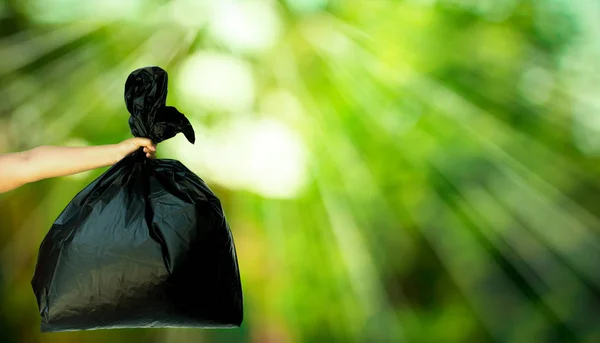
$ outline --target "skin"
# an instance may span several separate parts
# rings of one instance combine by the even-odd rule
[[[0,193],[12,190],[25,184],[49,178],[70,175],[114,164],[129,154],[143,146],[147,158],[155,159],[156,146],[150,139],[142,138],[132,138],[117,144],[87,147],[70,147],[42,146],[27,151],[5,154],[0,154]]]

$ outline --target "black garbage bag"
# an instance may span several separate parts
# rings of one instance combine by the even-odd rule
[[[167,159],[149,160],[141,149],[121,160],[76,195],[55,221],[41,245],[32,284],[42,319],[41,332],[118,328],[167,327],[237,327],[241,325],[243,314],[242,292],[234,242],[219,200],[202,180],[178,161]],[[167,91],[167,73],[159,67],[148,67],[132,71],[125,84],[125,101],[131,116],[129,122],[133,136],[146,137],[158,143],[182,132],[190,142],[194,143],[194,131],[188,120],[173,107],[165,106]]]

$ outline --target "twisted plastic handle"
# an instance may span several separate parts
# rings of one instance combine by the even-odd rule
[[[125,86],[125,100],[127,108],[131,115],[129,122],[130,129],[132,134],[137,137],[141,137],[150,138],[153,142],[158,143],[173,137],[178,133],[183,133],[189,142],[193,144],[195,141],[195,136],[193,128],[186,117],[174,107],[166,106],[166,101],[168,85],[168,76],[166,71],[156,66],[152,66],[138,69],[132,72],[127,79]]]

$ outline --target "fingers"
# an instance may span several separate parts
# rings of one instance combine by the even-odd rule
[[[150,147],[144,147],[143,151],[146,153],[146,157],[151,159],[155,159],[156,158],[155,153],[156,155],[156,148],[154,145],[153,149]]]
[[[150,139],[146,138],[136,137],[137,138],[133,138],[133,142],[135,143],[137,147],[144,147],[143,151],[146,155],[147,158],[154,159],[157,157],[155,156],[157,149],[156,144],[153,143]]]
[[[151,140],[147,138],[138,137],[134,137],[123,141],[113,146],[116,147],[114,159],[115,163],[123,158],[129,154],[137,150],[141,147],[143,147],[143,150],[147,158],[156,159],[156,154],[157,148],[155,143]]]

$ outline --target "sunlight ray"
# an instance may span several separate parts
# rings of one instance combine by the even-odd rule
[[[558,283],[557,274],[563,277],[563,282],[562,287],[565,286],[565,282],[573,286],[571,288],[580,290],[582,295],[589,294],[588,290],[584,292],[585,286],[579,280],[578,276],[574,274],[564,267],[562,263],[555,258],[548,258],[543,266],[544,270],[539,270],[540,265],[535,266],[531,266],[535,271],[547,276],[552,273],[553,279],[554,292],[561,289],[556,287],[561,287]],[[561,304],[553,294],[548,295],[544,295],[539,286],[537,290],[540,297],[549,304],[553,304],[552,308],[556,313],[561,314],[562,319],[569,318],[570,312],[560,306],[564,307],[565,303]],[[538,239],[534,238],[529,235],[528,231],[523,231],[518,233],[514,232],[512,233],[526,237],[531,237],[531,243],[541,247],[540,249],[545,249],[545,253],[549,254],[548,248],[544,245],[539,243]],[[401,151],[404,156],[408,154],[406,148],[401,143],[394,143],[399,151]],[[434,138],[424,136],[420,129],[413,129],[420,133],[423,141],[428,140],[433,142]],[[481,203],[475,202],[469,202],[469,205],[478,210]],[[520,245],[515,246],[517,237],[507,243],[514,249]],[[452,183],[460,189],[460,184],[455,181]],[[495,161],[497,166],[502,166],[502,162]],[[505,189],[511,188],[504,185],[500,188]],[[504,253],[506,252],[496,246],[500,252]],[[566,249],[560,249],[562,253]],[[572,321],[570,325],[576,325]],[[383,129],[382,124],[380,124],[380,128]],[[439,165],[437,169],[442,169]],[[522,275],[530,280],[526,275]],[[510,255],[505,257],[510,257]]]
[[[286,259],[286,245],[287,239],[285,233],[282,215],[282,204],[277,201],[273,201],[261,200],[261,208],[262,218],[266,234],[271,244],[275,259],[281,263],[283,269],[286,269],[288,261]]]
[[[572,242],[572,237],[568,240],[564,241],[564,235],[559,228],[559,226],[556,226],[554,232],[554,236],[555,238],[553,246],[559,245],[558,246],[559,255],[575,256],[573,249],[580,250],[581,246],[574,246],[572,245],[566,246],[562,243],[568,242]],[[563,220],[558,219],[552,222],[556,225],[561,225],[566,219],[570,226],[576,225],[578,232],[582,233],[586,237],[581,237],[579,241],[586,244],[594,244],[592,243],[598,240],[581,226],[573,216]],[[584,260],[579,259],[575,261],[571,258],[571,265],[575,265],[577,269],[581,270],[582,261],[588,266],[585,270],[584,273],[589,276],[598,275],[593,273],[594,269],[593,264],[594,257],[592,256]],[[529,190],[533,192],[526,182],[516,175],[514,171],[504,167],[507,162],[492,158],[497,166],[506,173],[509,172],[520,179],[522,185],[529,188]],[[585,289],[582,283],[579,281],[578,276],[571,273],[561,274],[569,279],[564,280],[568,282],[578,289]],[[555,259],[551,259],[549,264],[553,267],[545,266],[546,270],[565,270],[561,262]],[[537,231],[542,235],[546,237],[550,235],[548,232],[548,225],[544,225],[543,230],[541,226]],[[550,208],[544,212],[556,213],[556,208]],[[586,251],[600,251],[592,247],[588,249],[582,249]],[[568,317],[568,314],[562,310],[562,318]],[[561,214],[569,216],[569,213],[560,210]],[[500,189],[512,189],[504,185]],[[551,296],[543,296],[548,302]],[[472,203],[475,208],[478,208],[477,203]],[[528,235],[527,231],[521,234]],[[536,239],[534,244],[539,244]],[[561,310],[556,307],[554,306],[555,310]],[[546,240],[543,240],[548,244],[550,243]],[[429,140],[434,140],[430,136]],[[587,294],[586,292],[577,294]],[[399,144],[397,148],[401,148]]]
[[[5,62],[0,71],[0,152],[24,151],[37,146],[92,146],[118,143],[131,137],[122,88],[132,70],[156,64],[170,73],[167,105],[179,107],[194,127],[195,145],[180,134],[159,145],[159,157],[179,161],[204,180],[220,198],[237,247],[238,268],[244,294],[244,322],[238,330],[121,330],[73,333],[75,341],[91,334],[116,342],[136,340],[177,342],[189,340],[307,342],[599,342],[600,274],[600,204],[594,200],[600,192],[600,99],[593,96],[599,88],[600,45],[594,36],[600,28],[598,0],[521,2],[514,0],[414,0],[401,1],[261,0],[170,0],[107,0],[97,3],[74,0],[12,0],[0,8],[0,56]],[[26,185],[0,196],[0,225],[5,227],[0,255],[0,329],[9,340],[36,341],[40,326],[30,282],[40,243],[58,214],[76,193],[105,171],[109,166]]]
[[[561,192],[534,173],[480,133],[464,123],[458,123],[473,136],[491,152],[486,157],[494,162],[501,172],[518,187],[512,190],[523,189],[519,196],[513,195],[512,200],[506,199],[507,203],[514,209],[515,213],[526,219],[532,229],[536,230],[540,236],[560,254],[570,262],[569,264],[600,289],[600,277],[592,257],[577,252],[581,247],[576,248],[570,244],[575,241],[588,246],[589,251],[600,251],[600,239],[592,229],[600,226],[600,220],[569,199]],[[538,208],[551,215],[554,220],[541,222],[537,211],[531,212],[523,212],[527,209],[514,203],[515,197],[522,200],[529,199],[540,204]],[[569,228],[568,232],[564,231],[565,226]],[[437,106],[443,106],[438,101]]]
[[[365,318],[372,318],[376,315],[381,316],[380,320],[384,320],[392,334],[397,334],[403,336],[401,326],[389,304],[379,280],[378,273],[369,253],[366,249],[366,245],[358,227],[349,210],[340,200],[329,191],[324,180],[317,177],[317,183],[322,200],[329,218],[331,228],[337,241],[338,246],[345,262],[350,279],[350,283],[361,302],[365,313]]]
[[[572,271],[562,265],[561,261],[523,227],[516,223],[512,215],[495,200],[493,194],[482,188],[461,189],[461,195],[466,199],[460,204],[463,208],[470,207],[470,216],[477,224],[481,231],[507,259],[512,257],[512,264],[527,281],[541,299],[562,322],[568,325],[575,332],[581,331],[586,326],[594,327],[596,321],[585,312],[587,306],[594,306],[593,295],[589,290]],[[513,253],[507,251],[505,244],[515,251],[517,256],[513,257]],[[505,243],[499,243],[497,237],[501,238]],[[529,270],[523,266],[528,266],[534,273]],[[590,324],[590,320],[594,322]]]
[[[0,43],[0,58],[3,62],[0,66],[0,76],[5,75],[41,58],[43,56],[85,36],[99,29],[108,23],[88,22],[82,22],[66,26],[42,35],[22,41],[14,42],[5,41]],[[20,33],[17,37],[21,37]]]
[[[356,295],[363,301],[363,306],[367,312],[372,314],[377,308],[382,306],[388,309],[383,312],[386,317],[387,325],[392,325],[392,322],[398,322],[389,305],[389,301],[385,300],[387,296],[379,279],[377,269],[371,257],[355,219],[350,215],[349,209],[338,200],[327,188],[326,182],[318,170],[313,170],[313,175],[318,186],[320,194],[328,214],[333,233],[338,242],[338,246],[350,274],[350,282],[355,288]],[[287,49],[288,63],[288,76],[278,78],[282,84],[294,90],[302,96],[303,103],[311,113],[321,112],[313,102],[311,94],[304,84],[291,53]],[[351,169],[356,170],[361,176],[363,191],[372,193],[371,199],[380,205],[388,216],[392,216],[391,207],[380,200],[385,199],[377,184],[364,166],[364,161],[354,161]],[[313,117],[303,119],[311,122],[311,126],[321,138],[325,137],[325,131],[331,143],[331,135],[338,130],[325,130],[323,124],[314,121]],[[416,317],[414,310],[410,309],[408,303],[404,302],[403,306],[412,318]],[[353,156],[358,156],[352,147],[345,144]],[[398,323],[395,329],[400,335],[403,329]],[[346,142],[345,138],[341,137],[335,140],[339,142]],[[349,187],[349,182],[344,182],[345,187]],[[410,237],[404,235],[407,242]],[[332,152],[329,156],[337,156]],[[391,222],[399,223],[398,219]],[[377,299],[370,299],[373,295]],[[372,304],[376,304],[374,309]]]
[[[519,132],[465,99],[457,93],[422,74],[402,62],[392,68],[367,49],[370,37],[365,33],[358,35],[353,33],[352,38],[359,39],[365,46],[360,45],[352,39],[343,36],[342,32],[348,31],[342,23],[336,25],[337,20],[332,20],[326,27],[328,31],[317,37],[313,31],[303,32],[303,36],[324,60],[328,61],[328,65],[338,71],[334,75],[346,72],[341,66],[341,62],[336,54],[340,55],[343,51],[349,52],[343,56],[355,56],[347,63],[354,63],[360,59],[360,68],[365,71],[365,77],[376,78],[383,85],[387,85],[391,93],[397,93],[399,87],[408,92],[417,94],[429,103],[431,98],[437,100],[431,104],[441,112],[450,116],[467,127],[478,124],[487,127],[493,127],[495,136],[501,137],[505,141],[518,142],[521,146],[526,146],[540,158],[561,166],[561,170],[572,172],[574,176],[585,175],[589,176],[575,164],[571,163],[562,156],[525,134]],[[319,29],[324,30],[323,25]]]
[[[440,196],[434,192],[429,192],[427,198],[429,206],[420,213],[415,215],[415,219],[420,223],[421,231],[438,255],[441,262],[487,329],[494,339],[499,342],[509,341],[517,335],[522,336],[527,341],[540,336],[548,326],[547,319],[521,294],[484,249],[455,215]],[[540,327],[532,327],[529,332],[511,332],[512,321],[524,321],[543,325]],[[510,317],[511,321],[505,321]]]
[[[365,202],[381,210],[388,223],[401,223],[392,207],[385,199],[383,190],[377,183],[372,173],[362,159],[353,141],[344,136],[336,127],[343,125],[338,119],[334,109],[328,104],[315,104],[310,92],[306,87],[295,65],[293,55],[287,51],[285,60],[290,63],[285,66],[289,73],[293,70],[291,78],[280,78],[280,83],[291,89],[294,89],[295,93],[301,96],[303,105],[307,107],[309,113],[323,113],[323,116],[302,117],[302,119],[315,137],[316,141],[323,141],[328,137],[338,136],[329,143],[336,146],[326,146],[322,148],[330,151],[330,155],[335,162],[343,176],[342,180],[347,194],[357,194],[349,198],[359,209]],[[413,245],[412,238],[408,235],[404,235],[401,249],[409,249]],[[357,197],[361,198],[360,202],[355,201]],[[351,166],[351,168],[339,167],[341,166]],[[357,186],[361,191],[356,192]]]
[[[265,291],[269,294],[273,294],[277,293],[277,288],[282,287],[289,286],[288,277],[288,273],[291,269],[286,253],[289,248],[287,245],[288,241],[285,231],[289,226],[284,224],[282,210],[282,203],[263,199],[260,202],[261,221],[269,248],[269,259],[266,267],[270,272],[278,276],[275,278],[269,278],[268,282],[264,285]],[[265,299],[267,310],[267,316],[274,318],[279,317],[279,299],[267,295]]]
[[[86,77],[91,77],[94,72],[85,70],[78,67],[85,66],[85,62],[93,62],[93,59],[98,57],[97,52],[94,46],[87,45],[82,47],[68,51],[60,57],[45,64],[34,74],[44,76],[35,79],[42,82],[28,87],[22,84],[31,82],[27,79],[23,80],[24,76],[19,75],[3,85],[0,89],[0,94],[10,96],[11,104],[20,104],[33,95],[38,94],[43,90],[45,91],[52,90],[56,84],[65,82],[65,75],[68,75],[69,79],[79,79],[72,76],[82,76],[84,71],[87,71]],[[131,29],[126,26],[122,26],[110,37],[121,37],[128,34]],[[109,44],[121,44],[113,38]],[[109,23],[105,23],[103,27],[108,27]],[[24,33],[19,33],[19,38]]]
[[[166,56],[164,64],[166,69],[178,56],[186,54],[194,42],[200,32],[200,28],[192,29],[194,28],[188,29],[183,38],[181,43],[176,46],[171,53]]]
[[[42,78],[25,78],[22,76],[16,77],[12,80],[4,84],[0,91],[0,96],[10,99],[10,101],[1,105],[0,106],[6,106],[4,110],[9,110],[8,106],[22,106],[27,102],[39,100],[35,97],[43,91],[47,91],[59,82],[64,82],[64,76],[70,74],[73,69],[77,70],[77,66],[80,66],[94,57],[92,50],[86,47],[70,51],[61,58],[56,60],[51,63],[44,64],[38,74],[45,76]]]
[[[562,201],[567,200],[561,192],[537,175],[531,172],[529,168],[509,154],[488,138],[484,137],[474,126],[479,123],[484,123],[486,127],[494,127],[494,136],[501,137],[504,142],[520,142],[522,147],[527,147],[532,156],[542,156],[545,161],[552,161],[552,165],[560,165],[562,170],[567,170],[574,173],[573,178],[587,174],[583,171],[576,169],[576,165],[567,160],[562,156],[555,153],[535,140],[523,134],[519,133],[480,108],[470,103],[455,92],[430,80],[425,80],[425,76],[415,76],[415,81],[412,88],[424,100],[434,98],[438,99],[430,105],[443,114],[453,119],[488,148],[492,148],[506,164],[512,167],[519,166],[518,170],[523,171],[527,170],[530,177],[536,180],[537,184],[543,185],[546,190],[551,190],[556,195],[562,195]],[[570,207],[578,207],[577,212],[582,213],[587,211],[570,200]],[[594,224],[600,224],[600,220],[588,212],[587,220],[593,218]]]
[[[48,207],[48,203],[53,198],[47,195],[42,198],[39,204],[31,213],[30,219],[21,227],[17,229],[4,249],[0,252],[0,256],[4,256],[4,261],[10,261],[10,265],[6,270],[12,272],[8,272],[6,277],[8,283],[14,282],[14,276],[29,264],[28,253],[39,243],[30,239],[32,235],[36,237],[42,237],[44,232],[48,228],[37,225],[31,225],[31,221],[35,218],[39,218],[42,210]],[[82,109],[73,109],[68,111],[50,124],[47,128],[44,142],[59,142],[68,136],[71,128],[76,126],[79,121],[84,119],[85,115],[89,114],[101,97],[97,97],[95,101],[89,102],[86,108]],[[146,58],[143,54],[150,54],[152,51],[147,51],[149,46],[156,44],[152,39],[156,39],[157,35],[163,31],[158,31],[150,37],[144,42],[120,64],[112,69],[105,78],[104,83],[110,85],[106,88],[106,96],[112,95],[112,92],[123,86],[123,80],[117,79],[109,79],[109,77],[127,71],[133,67],[138,67],[137,64],[141,59]],[[176,56],[172,53],[169,53],[165,62],[171,62],[169,61]],[[31,227],[37,227],[38,229],[32,232]],[[82,96],[88,93],[81,91]],[[190,39],[184,42],[189,43]]]
[[[40,83],[32,87],[28,88],[30,94],[26,95],[29,99],[23,102],[11,111],[12,115],[10,121],[15,141],[19,141],[20,148],[27,148],[47,144],[42,135],[28,136],[24,136],[18,133],[35,130],[44,131],[43,126],[45,122],[44,113],[46,113],[52,108],[64,100],[55,90],[58,83],[84,83],[91,75],[83,68],[75,68],[82,65],[88,60],[93,57],[94,53],[92,49],[81,49],[67,58],[61,60],[61,62],[52,65],[51,72],[43,78],[46,82]]]
[[[320,265],[321,272],[326,273],[329,277],[334,279],[334,283],[330,285],[336,292],[336,301],[342,312],[336,323],[331,324],[347,337],[351,337],[354,333],[356,328],[362,320],[362,313],[357,313],[356,308],[360,306],[361,300],[357,298],[353,292],[349,292],[350,285],[350,281],[342,263],[336,264],[336,262],[344,258],[340,254],[339,249],[331,248],[332,243],[331,240],[333,233],[326,230],[317,230],[314,236],[307,234],[305,230],[298,230],[302,236],[302,242],[310,246],[314,246],[318,242],[323,242],[326,246],[326,264],[322,261],[315,259],[309,262],[313,265]],[[306,223],[311,227],[324,228],[328,228],[330,225],[329,219],[324,216],[306,216],[306,207],[298,205],[296,208],[298,215],[304,217]],[[323,206],[323,204],[315,202],[312,206]],[[319,172],[314,171],[315,175]],[[317,212],[313,209],[312,213]]]
[[[375,207],[381,209],[391,223],[400,223],[393,213],[391,206],[386,202],[382,191],[375,182],[373,177],[360,158],[352,141],[345,137],[331,138],[339,130],[329,129],[332,122],[317,122],[315,118],[334,118],[335,114],[328,109],[324,111],[315,105],[310,92],[304,84],[293,55],[289,49],[283,49],[283,53],[287,58],[286,70],[288,71],[285,76],[280,76],[279,81],[300,95],[303,103],[311,113],[323,113],[323,116],[314,116],[302,119],[310,122],[311,131],[317,135],[317,141],[325,141],[325,136],[329,142],[337,142],[336,149],[343,149],[346,160],[340,160],[338,150],[332,151],[333,147],[326,145],[321,148],[329,151],[329,155],[335,159],[334,168],[344,175],[344,171],[352,170],[356,175],[356,179],[360,181],[361,193],[367,193],[370,204]],[[354,218],[341,218],[335,217],[335,211],[340,211],[341,204],[335,204],[335,198],[331,196],[326,204],[331,221],[335,220],[338,225],[346,224],[346,221],[350,220],[356,231],[351,234],[361,236]],[[341,236],[338,243],[342,254],[354,251],[341,244],[358,244],[356,240],[361,244],[361,249],[367,248],[362,237],[345,242]],[[397,291],[404,300],[400,308],[406,311],[413,322],[419,322],[416,314],[409,305],[402,291]],[[321,180],[323,175],[317,170],[313,170],[313,176],[319,186],[320,192],[326,191],[324,184],[327,180]],[[348,194],[353,194],[349,187],[356,182],[342,177],[348,201],[354,199]],[[378,286],[372,285],[385,297],[377,272],[373,271],[371,275],[376,279],[372,279]],[[404,249],[408,249],[413,245],[411,237],[405,233],[402,237]],[[371,269],[376,268],[371,262],[363,262],[370,265]],[[365,259],[371,260],[370,255],[367,251]]]
[[[545,288],[538,283],[530,285],[535,288],[539,296],[563,319],[570,318],[571,312],[563,307],[569,302],[560,302],[559,296],[563,296],[563,301],[569,296],[558,293],[566,288],[579,290],[576,294],[592,297],[590,293],[585,287],[577,275],[573,274],[568,268],[564,267],[563,263],[553,256],[549,248],[524,229],[518,230],[514,227],[507,229],[500,225],[507,225],[507,221],[498,221],[498,212],[488,216],[489,220],[496,217],[496,221],[479,225],[480,229],[495,246],[506,258],[510,258],[510,253],[503,249],[486,228],[491,225],[497,235],[506,239],[508,245],[513,249],[517,250],[524,262],[532,268],[538,275],[543,276],[546,283],[552,286],[552,294],[544,295]],[[453,185],[459,189],[461,194],[473,192],[480,194],[484,190],[463,187],[460,182],[444,172],[443,166],[429,158],[428,162],[435,166]],[[491,203],[479,201],[472,197],[467,197],[461,207],[470,206],[477,212],[483,211],[484,207]],[[544,256],[543,263],[528,259],[532,252],[529,248],[539,252],[540,256]],[[435,139],[419,129],[413,129],[419,133],[420,141],[435,141]],[[394,144],[404,157],[411,153],[401,144]],[[537,281],[525,272],[521,271],[523,277],[532,282]],[[514,218],[514,216],[506,212],[503,218]],[[510,189],[505,185],[501,185],[500,189]],[[570,325],[576,325],[572,321]]]
[[[436,191],[428,189],[426,198],[427,205],[414,215],[415,220],[420,224],[421,232],[436,252],[441,262],[481,320],[492,336],[497,341],[508,341],[507,335],[509,331],[505,325],[511,325],[501,319],[508,318],[527,320],[538,325],[529,328],[530,332],[511,333],[514,335],[525,335],[530,338],[539,337],[540,331],[548,327],[548,320],[538,309],[534,307],[500,268],[485,248],[467,228],[455,214],[453,209]],[[415,169],[418,164],[419,157],[402,146],[395,146],[409,164]],[[490,313],[489,308],[504,309],[508,313]],[[478,279],[478,276],[489,276],[492,280]]]
[[[416,71],[412,71],[413,87],[425,103],[429,99],[434,98],[439,99],[430,106],[445,114],[452,110],[451,116],[463,127],[487,147],[494,150],[494,161],[503,171],[510,172],[520,180],[522,186],[546,203],[553,203],[551,197],[533,188],[518,175],[504,165],[510,165],[514,171],[515,166],[519,166],[518,170],[529,169],[523,166],[511,156],[506,153],[490,140],[485,138],[470,125],[466,124],[466,118],[473,116],[475,111],[482,112],[474,105],[469,103],[456,94],[431,80],[426,80],[425,76],[419,75]],[[539,234],[546,238],[546,242],[554,246],[559,253],[570,261],[570,265],[583,273],[588,280],[598,285],[600,280],[600,274],[595,272],[593,258],[589,258],[582,254],[576,254],[565,246],[564,235],[559,226],[555,226],[553,232],[548,232],[547,226],[533,225]],[[585,242],[594,246],[598,246],[598,238],[591,233],[590,229],[580,223],[579,219],[572,216],[559,205],[555,204],[547,210],[559,214],[560,222],[569,223],[569,227],[577,233],[580,242]],[[376,94],[364,92],[366,86],[363,79],[359,86],[355,86],[354,96],[359,99],[363,98],[378,99]],[[507,127],[495,120],[489,115],[479,115],[478,118],[484,117],[486,121],[490,120],[496,125]],[[333,69],[334,73],[343,69],[338,62],[329,64]],[[346,78],[339,81],[345,83],[358,85],[357,80],[350,80]],[[532,212],[526,216],[532,224],[540,222],[535,220]],[[587,212],[574,203],[567,203],[581,212]],[[593,215],[587,215],[585,219],[592,219],[595,225],[598,221]],[[508,127],[507,131],[514,135],[521,135]],[[377,121],[377,116],[367,116],[372,120]],[[542,181],[548,189],[553,187]],[[324,59],[329,60],[329,56],[325,54]],[[373,106],[365,107],[372,111]],[[555,195],[562,193],[555,190]],[[536,174],[537,181],[541,181]],[[552,156],[558,159],[563,157]],[[563,194],[562,201],[566,198]]]
[[[293,67],[289,66],[288,70],[294,70],[296,75],[292,75],[294,82],[285,82],[285,78],[280,81],[292,89],[302,96],[303,103],[311,113],[321,112],[325,116],[317,116],[303,119],[311,122],[311,126],[318,137],[317,141],[322,141],[325,137],[329,137],[328,141],[337,143],[335,147],[327,146],[321,147],[322,149],[329,150],[329,154],[334,160],[335,169],[339,170],[345,189],[346,197],[350,202],[355,200],[350,194],[357,194],[350,188],[359,186],[361,190],[359,194],[364,194],[370,205],[381,210],[384,215],[388,217],[387,221],[393,223],[400,223],[399,219],[395,217],[394,212],[391,207],[386,201],[382,191],[376,183],[372,174],[366,167],[365,162],[361,160],[352,142],[345,137],[340,137],[332,140],[332,135],[336,135],[337,131],[334,124],[317,122],[315,118],[319,117],[324,120],[327,118],[334,118],[335,114],[329,109],[324,110],[315,105],[309,92],[304,85],[295,66]],[[403,243],[401,249],[409,249],[413,246],[412,239],[409,235],[404,234],[402,238]],[[405,300],[403,305],[413,319],[417,321],[415,313]],[[347,173],[350,169],[355,176],[352,180],[348,179]],[[312,175],[317,179],[321,177],[319,172],[314,170]],[[288,54],[289,59],[286,59],[293,65],[293,59],[291,54]],[[404,299],[402,291],[398,291]],[[356,184],[358,179],[361,184]],[[340,151],[345,152],[340,155]]]
[[[328,152],[326,155],[332,157],[331,166],[332,170],[336,170],[344,187],[341,191],[346,205],[334,190],[327,186],[332,181],[326,178],[318,171],[313,172],[322,199],[327,210],[330,222],[342,254],[349,270],[352,283],[370,281],[362,288],[356,289],[357,295],[362,298],[365,305],[371,303],[375,308],[366,307],[368,313],[377,312],[377,306],[384,306],[382,314],[387,317],[382,319],[388,325],[398,320],[389,306],[390,302],[379,277],[380,272],[368,249],[364,235],[359,228],[359,224],[351,213],[358,217],[365,210],[359,211],[360,207],[365,205],[356,204],[355,210],[351,210],[349,203],[356,201],[352,195],[357,193],[353,187],[360,187],[360,192],[371,194],[368,198],[369,205],[380,210],[383,215],[390,218],[386,220],[399,226],[400,221],[394,216],[379,187],[375,182],[373,176],[367,168],[365,162],[361,160],[351,140],[346,137],[336,137],[340,132],[334,129],[333,123],[324,121],[320,123],[314,122],[314,129],[319,137],[319,141],[323,141],[327,131],[328,144],[318,148]],[[395,292],[400,298],[402,304],[395,306],[408,316],[413,323],[419,323],[418,317],[409,304],[402,290],[397,288]],[[402,243],[398,247],[399,251],[410,250],[413,245],[412,238],[405,233],[402,237]],[[331,118],[336,115],[323,105],[319,112],[323,113],[322,119]],[[378,294],[375,299],[370,299],[364,294]],[[403,331],[402,327],[399,323],[397,328],[393,329]],[[309,104],[308,98],[304,98],[302,103]],[[309,97],[307,90],[303,89],[304,96]],[[349,178],[350,173],[355,176]],[[311,107],[316,111],[316,107]]]
[[[169,25],[160,27],[137,47],[126,56],[121,63],[113,67],[86,85],[93,92],[87,92],[83,90],[79,92],[80,98],[73,98],[69,104],[65,104],[65,109],[62,115],[55,119],[47,127],[44,134],[45,142],[59,142],[65,139],[69,134],[70,130],[80,123],[101,100],[106,99],[117,99],[111,96],[113,93],[117,92],[124,82],[121,78],[125,77],[133,68],[138,68],[144,62],[151,60],[153,65],[157,63],[157,59],[153,58],[153,54],[159,45],[159,41],[164,40],[169,31],[174,29]],[[148,14],[149,17],[173,5],[171,2],[158,7]],[[170,62],[174,55],[159,48],[162,54],[166,54],[166,58]],[[89,93],[96,94],[95,98],[91,101],[83,98]],[[79,102],[83,104],[82,108],[74,108],[74,104]],[[97,92],[93,89],[100,89],[103,91]]]
[[[570,267],[578,271],[581,277],[595,285],[596,289],[600,290],[600,274],[597,267],[598,256],[596,252],[600,252],[600,240],[577,219],[565,211],[551,202],[545,197],[531,188],[526,181],[512,170],[505,167],[501,169],[508,182],[498,183],[492,186],[494,191],[505,206],[512,209],[513,213],[527,223],[530,228],[534,230],[541,240],[564,259]],[[515,188],[507,190],[507,184]],[[526,202],[528,206],[521,206]]]
[[[355,92],[364,94],[363,98],[376,99],[372,101],[375,102],[377,98],[381,98],[381,96],[374,96],[373,92],[365,94],[364,93],[365,88],[365,84],[364,80],[362,80],[360,90],[360,92]],[[335,65],[334,69],[342,69],[341,64],[340,66],[338,62],[334,63],[328,63],[331,65]],[[342,79],[344,80],[337,80],[337,81],[345,84],[349,84],[347,79]],[[367,108],[372,111],[373,111],[374,108],[370,106],[363,106],[363,108]],[[355,97],[359,97],[360,99],[360,95],[354,94]],[[327,60],[329,56],[325,56],[326,60]],[[574,278],[575,282],[577,281],[576,277],[575,279]],[[335,76],[335,72],[334,70],[334,74]],[[373,117],[375,116],[371,116],[369,117]]]
[[[59,142],[63,140],[70,134],[71,130],[79,124],[96,107],[99,102],[103,101],[107,98],[118,99],[112,95],[119,94],[123,84],[123,76],[125,76],[132,70],[141,66],[143,61],[153,60],[155,65],[158,61],[152,57],[152,52],[151,48],[156,45],[156,40],[162,36],[168,29],[163,29],[155,32],[118,65],[113,68],[105,74],[100,77],[87,86],[102,90],[99,92],[87,92],[83,90],[78,94],[82,97],[87,97],[91,94],[95,94],[95,98],[91,100],[80,98],[74,99],[73,103],[79,102],[85,105],[82,107],[74,108],[71,102],[65,111],[48,125],[45,134],[45,141],[54,142]]]
[[[506,329],[499,326],[499,319],[493,315],[486,313],[485,309],[500,306],[492,296],[486,296],[476,297],[472,295],[478,290],[477,280],[473,279],[469,280],[462,275],[465,268],[463,264],[467,265],[465,261],[453,259],[451,251],[457,251],[453,249],[460,249],[466,251],[471,251],[474,259],[481,261],[482,265],[478,267],[474,266],[465,269],[476,270],[472,268],[492,270],[491,274],[496,276],[493,282],[500,289],[505,293],[504,298],[509,298],[510,304],[518,304],[518,311],[524,318],[533,316],[540,322],[546,322],[545,318],[541,317],[536,311],[517,290],[514,285],[505,275],[501,273],[497,266],[490,258],[486,252],[469,234],[465,233],[470,238],[464,238],[468,241],[468,247],[456,248],[448,247],[447,240],[451,240],[454,235],[443,238],[433,238],[437,236],[432,232],[423,231],[424,235],[437,252],[440,260],[446,261],[445,265],[447,270],[452,274],[454,280],[462,290],[465,296],[474,308],[483,321],[487,323],[487,326],[491,334],[498,338],[505,333]],[[460,230],[466,230],[455,218],[451,220],[453,224],[463,228]],[[415,220],[423,225],[428,226],[423,222],[423,218],[416,216]],[[440,212],[451,212],[452,210],[444,205],[445,210]],[[407,153],[403,150],[403,157]],[[450,232],[454,230],[446,230]],[[463,242],[459,244],[467,244]],[[503,302],[508,300],[504,299]]]

